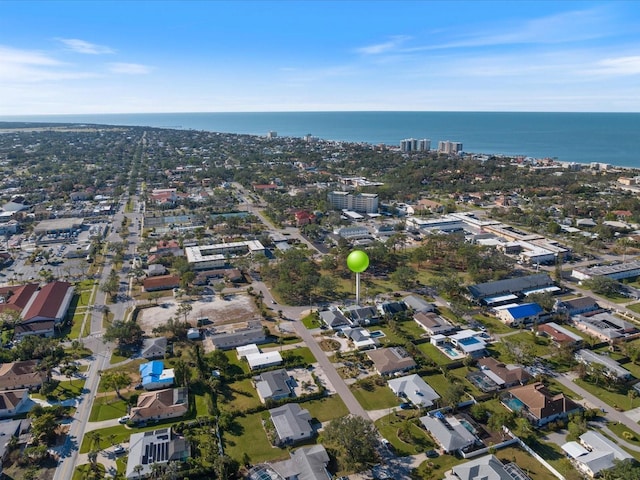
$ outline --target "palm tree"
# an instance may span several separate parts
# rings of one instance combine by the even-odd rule
[[[139,479],[140,477],[141,479],[140,474],[143,470],[144,469],[142,465],[138,464],[133,469],[133,471]]]

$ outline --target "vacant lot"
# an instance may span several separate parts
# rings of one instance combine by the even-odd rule
[[[229,324],[256,319],[260,317],[252,298],[247,295],[237,294],[235,295],[227,295],[224,300],[218,296],[207,296],[195,301],[184,301],[192,307],[186,316],[188,322],[195,327],[197,319],[206,318],[215,325]],[[138,316],[138,322],[144,331],[148,334],[156,327],[165,323],[169,318],[178,316],[178,308],[182,301],[173,297],[158,301],[158,305],[141,311]],[[180,319],[184,321],[184,316],[180,313]]]

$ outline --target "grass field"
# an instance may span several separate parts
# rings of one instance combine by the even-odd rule
[[[262,412],[248,415],[235,417],[232,428],[223,432],[223,441],[225,453],[239,462],[242,462],[244,452],[250,453],[250,461],[255,464],[268,461],[289,459],[289,455],[287,450],[278,448],[272,446],[269,441],[262,425],[261,419]]]
[[[294,359],[302,364],[312,364],[316,362],[316,358],[315,357],[308,347],[298,347],[291,350],[287,350],[283,351],[281,355],[285,361],[289,359]]]
[[[225,401],[221,402],[218,402],[221,410],[234,413],[243,412],[250,408],[251,408],[261,405],[261,402],[253,385],[251,379],[244,379],[226,385],[222,395]]]
[[[514,331],[513,329],[505,325],[504,323],[497,319],[486,315],[479,314],[473,316],[474,319],[486,327],[491,333],[496,334],[501,334],[508,333]]]
[[[452,360],[450,359],[435,346],[429,343],[423,343],[418,345],[417,344],[417,349],[424,353],[428,358],[432,360],[439,366],[444,366],[452,363]]]
[[[342,399],[338,395],[334,395],[315,400],[308,401],[300,404],[301,406],[309,411],[312,417],[320,422],[324,422],[350,414]]]
[[[101,421],[106,420],[115,419],[127,414],[127,404],[125,400],[119,400],[115,394],[113,395],[108,395],[95,398],[89,418],[89,422]]]
[[[503,449],[498,450],[495,455],[501,460],[509,462],[514,462],[531,478],[538,480],[554,480],[557,478],[539,462],[529,454],[520,448],[512,447],[508,447]]]
[[[437,447],[428,434],[416,424],[416,419],[408,418],[415,413],[412,410],[410,414],[404,412],[392,413],[377,420],[375,424],[383,438],[387,440],[393,445],[396,455],[401,456],[413,455]],[[399,437],[399,431],[402,425],[407,429],[407,421],[411,442],[406,442]]]
[[[302,322],[304,326],[308,329],[312,329],[319,328],[322,324],[322,322],[318,319],[316,314],[315,313],[306,316],[302,318]]]
[[[365,410],[377,410],[394,407],[399,405],[398,397],[386,386],[379,386],[374,384],[372,391],[368,391],[354,384],[349,387],[358,401]]]
[[[81,393],[85,382],[81,379],[75,379],[77,380],[60,381],[58,385],[54,391],[46,396],[47,400],[59,401],[78,397]],[[45,396],[38,393],[35,393],[31,396],[40,399],[45,399]]]
[[[620,393],[616,391],[610,391],[602,386],[597,386],[584,380],[576,379],[575,383],[599,398],[613,408],[620,409],[624,411],[632,409],[640,406],[640,400],[637,396],[632,399],[630,399],[626,393]]]
[[[89,475],[91,472],[91,468],[90,464],[85,464],[75,467],[73,475],[72,480],[83,480],[87,478],[90,478]],[[96,466],[99,473],[100,471],[100,476],[94,478],[103,478],[106,472],[105,468],[103,464],[98,463]]]

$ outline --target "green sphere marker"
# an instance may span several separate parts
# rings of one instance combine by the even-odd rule
[[[369,264],[369,260],[368,256],[364,251],[358,250],[354,250],[348,255],[347,260],[347,265],[350,270],[355,273],[360,273],[364,271],[368,268]]]

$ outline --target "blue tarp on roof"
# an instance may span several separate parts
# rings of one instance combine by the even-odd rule
[[[514,319],[529,317],[540,314],[544,310],[536,303],[529,303],[506,309],[511,315]]]
[[[162,361],[153,361],[140,365],[139,369],[141,377],[141,383],[144,385],[158,381],[164,369],[164,365]]]

